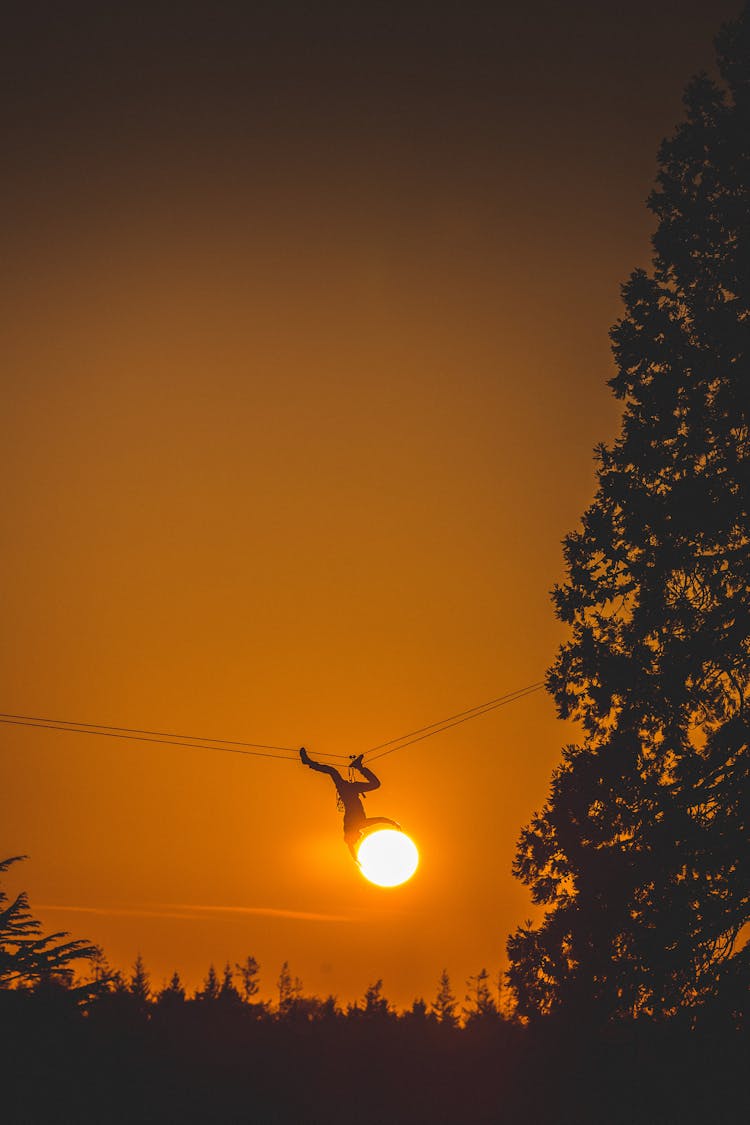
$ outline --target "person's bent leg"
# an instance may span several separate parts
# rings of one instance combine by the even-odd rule
[[[357,782],[357,787],[359,792],[368,792],[380,788],[381,782],[371,769],[360,763],[355,766],[361,774],[366,778],[366,782]]]

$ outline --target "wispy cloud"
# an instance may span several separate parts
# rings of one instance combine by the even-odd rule
[[[206,913],[214,912],[259,915],[294,919],[299,920],[349,922],[352,918],[346,915],[336,915],[314,912],[310,912],[270,907],[207,905],[179,904],[163,904],[165,909],[180,911],[194,910]]]
[[[35,909],[42,911],[54,911],[62,913],[80,913],[107,916],[124,916],[165,918],[185,920],[194,920],[205,919],[207,915],[216,914],[242,915],[272,917],[300,921],[333,922],[342,922],[347,923],[353,921],[350,916],[293,910],[262,906],[233,906],[186,904],[172,904],[168,903],[145,906],[88,906],[53,904],[35,904]]]

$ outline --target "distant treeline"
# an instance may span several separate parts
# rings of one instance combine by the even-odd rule
[[[376,978],[359,1001],[342,1007],[334,997],[309,996],[284,961],[273,1003],[259,1000],[259,964],[252,955],[217,972],[212,964],[201,986],[189,997],[177,972],[165,986],[154,991],[140,955],[128,975],[110,969],[100,949],[62,933],[44,935],[23,891],[12,900],[0,887],[0,1121],[9,1125],[132,1125],[144,1123],[283,1123],[369,1125],[374,1123],[552,1125],[726,1125],[750,1118],[746,1063],[750,1055],[750,1029],[746,994],[718,992],[698,1007],[684,1006],[668,1019],[636,1012],[624,1018],[588,1001],[532,1018],[518,1015],[507,990],[484,969],[468,980],[464,1002],[457,1001],[446,969],[440,974],[434,998],[398,1012],[384,994],[382,980]],[[21,858],[0,861],[0,875]]]
[[[242,972],[209,973],[203,987],[188,999],[176,976],[153,997],[140,959],[128,980],[118,975],[78,986],[53,975],[31,987],[0,988],[1,1119],[11,1125],[168,1122],[337,1123],[528,1123],[532,1125],[657,1125],[746,1121],[750,1107],[743,1071],[750,1044],[748,1029],[718,1018],[697,1026],[678,1020],[661,1023],[642,1019],[602,1025],[567,1015],[565,1020],[549,1017],[527,1025],[499,1012],[495,1001],[483,1006],[481,980],[460,1023],[445,994],[445,973],[433,1004],[416,1001],[410,1009],[396,1013],[376,980],[362,1000],[343,1009],[334,1000],[305,996],[284,965],[279,980],[279,1000],[272,1005],[259,1002],[252,988],[245,990]],[[253,958],[243,968],[252,987]]]
[[[85,1006],[135,1008],[145,1013],[164,1008],[176,1009],[185,1004],[216,1004],[226,1008],[244,1004],[246,1015],[259,1020],[278,1020],[314,1021],[331,1017],[385,1016],[393,1019],[416,1018],[431,1020],[450,1026],[467,1026],[477,1020],[514,1020],[514,1004],[501,972],[493,979],[485,967],[467,980],[465,998],[461,1003],[454,994],[447,969],[443,969],[437,982],[434,998],[428,1002],[421,998],[415,999],[410,1008],[400,1011],[385,997],[382,978],[369,985],[361,999],[342,1007],[334,994],[326,997],[305,994],[302,980],[292,974],[287,960],[282,963],[276,982],[275,1001],[260,1000],[260,963],[249,954],[242,963],[226,963],[220,973],[211,963],[202,984],[190,995],[177,970],[162,988],[154,989],[143,958],[139,953],[129,975],[110,968],[102,952],[97,949],[88,959],[92,968],[74,983],[70,972],[44,974],[47,988],[52,982],[61,988],[71,989]],[[28,977],[27,984],[38,984],[42,977]]]

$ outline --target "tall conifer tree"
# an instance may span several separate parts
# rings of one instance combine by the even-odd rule
[[[685,90],[685,121],[660,148],[657,185],[648,202],[657,219],[652,272],[635,271],[623,289],[624,315],[611,332],[617,372],[609,384],[624,404],[620,436],[596,450],[598,486],[594,501],[565,542],[566,580],[553,593],[557,616],[572,629],[547,677],[560,717],[579,721],[583,740],[565,748],[547,803],[521,834],[513,870],[547,909],[540,924],[523,926],[509,939],[510,979],[523,1014],[543,1013],[568,1004],[614,1016],[649,1015],[662,1018],[724,998],[735,1013],[747,989],[750,955],[737,938],[750,916],[750,697],[750,7],[716,39],[721,86],[700,75]]]

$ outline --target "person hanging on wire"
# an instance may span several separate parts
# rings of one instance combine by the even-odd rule
[[[302,763],[315,771],[328,774],[335,785],[338,800],[344,811],[343,833],[345,841],[354,859],[358,863],[357,850],[363,834],[370,828],[378,824],[386,824],[400,830],[400,825],[395,821],[386,817],[367,817],[362,802],[362,797],[368,792],[378,789],[381,783],[373,771],[363,764],[361,754],[351,760],[351,769],[356,770],[365,777],[365,781],[346,781],[336,767],[314,761],[307,753],[303,746],[299,752]]]

